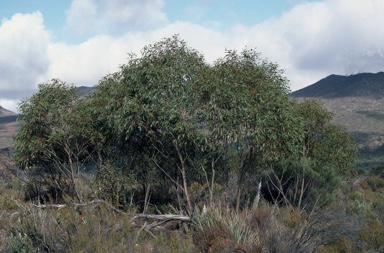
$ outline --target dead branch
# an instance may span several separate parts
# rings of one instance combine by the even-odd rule
[[[38,204],[40,205],[33,204],[33,206],[39,208],[43,209],[50,208],[57,208],[59,210],[67,206],[66,204],[58,204],[44,205]]]
[[[164,220],[168,221],[172,220],[183,221],[189,221],[192,219],[188,216],[179,215],[167,214],[160,215],[142,214],[137,214],[133,216],[133,219],[137,219],[141,218],[159,220]]]

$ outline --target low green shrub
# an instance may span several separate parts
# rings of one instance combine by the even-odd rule
[[[13,211],[18,209],[19,208],[19,204],[18,201],[12,198],[10,198],[6,196],[0,196],[0,210]]]

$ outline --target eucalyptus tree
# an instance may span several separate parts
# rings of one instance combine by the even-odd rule
[[[297,145],[302,138],[302,133],[300,129],[300,123],[297,119],[292,103],[288,98],[288,82],[282,75],[283,71],[279,69],[278,65],[261,58],[261,56],[253,50],[245,49],[239,53],[235,51],[227,51],[224,57],[216,61],[209,74],[209,81],[202,86],[203,101],[202,112],[209,130],[207,136],[208,142],[217,149],[221,146],[225,156],[230,160],[227,164],[231,164],[233,171],[238,175],[237,204],[239,210],[241,192],[247,184],[248,179],[258,175],[271,169],[275,163],[284,158],[297,155]],[[259,198],[257,194],[255,201]],[[261,184],[259,177],[259,185]]]
[[[354,150],[348,136],[330,123],[331,116],[315,104],[306,103],[298,104],[288,98],[288,82],[277,65],[266,60],[253,50],[245,49],[239,52],[230,50],[210,66],[199,52],[187,46],[185,42],[174,36],[143,48],[140,57],[130,54],[127,62],[117,72],[104,77],[88,99],[78,99],[74,87],[57,80],[38,86],[40,91],[20,104],[22,126],[15,138],[15,160],[22,168],[39,172],[40,178],[65,193],[73,192],[81,199],[76,186],[76,178],[83,166],[91,162],[97,166],[96,181],[103,197],[111,200],[119,208],[135,194],[144,200],[143,211],[150,201],[151,194],[164,195],[174,194],[180,208],[192,213],[194,204],[190,193],[191,185],[195,182],[208,188],[211,204],[216,181],[223,186],[229,185],[230,174],[237,180],[234,201],[238,211],[245,198],[255,197],[253,207],[257,208],[262,180],[268,189],[277,191],[277,195],[269,193],[276,200],[300,206],[306,196],[304,189],[323,181],[315,179],[325,175],[326,180],[334,172],[341,174],[348,174]],[[302,167],[301,161],[310,162],[316,166]],[[284,185],[296,189],[293,195]],[[286,179],[287,169],[291,174]],[[142,185],[142,192],[137,190]],[[290,166],[283,167],[284,162]]]
[[[318,101],[312,100],[305,100],[300,102],[295,100],[294,110],[298,113],[298,118],[302,123],[302,130],[304,137],[297,147],[300,154],[297,158],[282,162],[278,167],[269,183],[273,191],[275,191],[275,201],[281,200],[284,204],[292,207],[292,208],[307,209],[325,204],[331,200],[334,191],[340,183],[341,179],[351,176],[355,171],[354,167],[357,160],[357,148],[351,136],[340,127],[332,124],[332,113],[322,106]]]
[[[235,51],[227,51],[225,57],[216,61],[213,65],[208,65],[200,53],[190,48],[176,36],[157,43],[144,47],[139,58],[131,54],[128,63],[122,66],[119,72],[105,77],[100,83],[92,97],[94,104],[98,105],[100,121],[113,135],[109,144],[120,152],[119,157],[125,156],[128,170],[138,167],[138,172],[143,170],[152,175],[158,171],[184,193],[187,209],[190,213],[193,207],[189,194],[189,182],[196,181],[209,185],[211,202],[216,175],[222,178],[230,171],[238,175],[237,206],[239,207],[241,193],[246,184],[247,175],[256,176],[269,169],[275,163],[284,158],[295,154],[297,144],[301,139],[302,135],[288,96],[288,83],[277,65],[264,60],[255,51],[246,49],[239,53]]]
[[[345,177],[349,176],[354,172],[354,168],[357,158],[357,148],[351,135],[346,132],[342,127],[335,125],[332,121],[333,113],[327,110],[319,101],[313,100],[305,100],[301,102],[296,102],[295,106],[301,117],[303,117],[305,138],[302,144],[302,157],[311,157],[317,160],[317,163],[321,166],[333,166],[336,171],[340,176]]]
[[[322,106],[318,101],[312,100],[307,100],[296,104],[297,109],[303,119],[305,138],[302,144],[301,166],[299,166],[302,170],[301,195],[303,194],[305,186],[312,194],[306,194],[311,198],[315,195],[321,197],[322,195],[325,202],[327,196],[332,195],[333,191],[339,184],[341,179],[349,177],[355,173],[355,166],[358,156],[357,147],[351,135],[339,126],[335,125],[332,121],[332,113]],[[301,198],[299,198],[298,206],[301,207]]]
[[[94,100],[104,100],[103,110],[102,114],[106,116],[106,120],[117,141],[114,143],[126,148],[126,159],[132,168],[141,164],[140,169],[150,173],[155,169],[159,171],[178,188],[184,193],[185,201],[188,212],[192,212],[192,205],[188,190],[188,181],[194,174],[187,175],[188,171],[192,169],[194,160],[199,152],[199,147],[201,140],[200,128],[195,116],[199,101],[196,86],[200,82],[201,72],[208,68],[201,54],[190,48],[176,36],[143,48],[141,57],[130,55],[128,63],[122,66],[120,71],[103,79],[100,83],[93,97]]]
[[[15,152],[14,160],[22,169],[27,170],[34,179],[35,183],[39,182],[53,191],[51,197],[55,199],[60,199],[62,194],[75,195],[80,202],[82,199],[76,184],[79,174],[93,154],[93,147],[97,141],[97,136],[90,132],[89,123],[85,108],[81,106],[81,102],[78,98],[74,86],[69,85],[59,80],[55,79],[50,82],[39,84],[37,93],[22,101],[19,105],[20,114],[18,119],[21,123],[20,129],[15,136],[14,148]]]

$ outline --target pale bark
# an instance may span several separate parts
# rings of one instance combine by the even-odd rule
[[[252,211],[253,213],[258,210],[259,203],[260,199],[261,183],[261,181],[259,181],[257,189],[257,193],[253,202],[252,209]]]
[[[174,143],[175,148],[177,152],[180,162],[181,167],[180,168],[181,173],[182,177],[183,185],[183,189],[187,203],[188,213],[191,214],[193,210],[189,194],[187,180],[186,171],[186,167],[185,160],[182,155],[177,143]]]

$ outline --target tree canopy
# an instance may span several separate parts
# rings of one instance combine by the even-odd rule
[[[288,82],[277,65],[262,58],[260,54],[250,49],[226,51],[224,56],[210,65],[199,52],[187,46],[185,42],[174,36],[143,48],[140,57],[130,54],[127,63],[121,66],[119,71],[103,78],[96,87],[96,91],[85,99],[77,98],[74,87],[57,80],[39,86],[39,92],[20,104],[22,126],[15,139],[15,159],[22,168],[38,171],[51,170],[42,177],[56,178],[49,183],[55,186],[58,178],[63,179],[76,191],[76,176],[83,167],[94,166],[98,171],[95,179],[99,185],[99,194],[112,201],[119,207],[124,208],[125,203],[139,202],[144,210],[149,202],[158,205],[171,203],[190,213],[200,201],[213,201],[213,195],[228,189],[236,189],[233,195],[228,197],[238,208],[246,203],[246,199],[255,196],[257,182],[264,181],[267,174],[280,194],[288,194],[271,175],[281,178],[281,165],[285,160],[296,164],[304,158],[311,158],[320,172],[324,166],[339,175],[343,175],[352,168],[356,152],[348,135],[330,122],[331,117],[325,109],[316,104],[295,102],[288,97]],[[302,170],[290,170],[301,175]],[[275,200],[280,198],[272,194]]]

